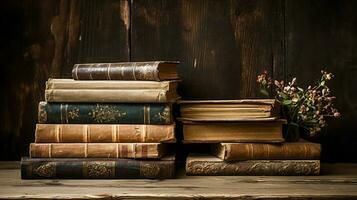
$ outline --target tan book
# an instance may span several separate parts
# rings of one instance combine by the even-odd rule
[[[128,89],[132,90],[137,89],[141,90],[145,89],[150,90],[157,90],[176,91],[178,81],[164,81],[160,82],[154,81],[125,81],[103,80],[84,80],[62,79],[49,79],[46,83],[46,90],[55,89],[119,89]]]
[[[208,123],[200,122],[183,122],[183,133],[185,142],[200,143],[230,142],[255,142],[276,143],[280,143],[284,141],[282,133],[282,125],[287,122],[283,120],[276,120],[274,121],[256,121],[222,122],[212,122]]]
[[[160,158],[165,152],[165,145],[158,143],[30,143],[30,157],[35,158]]]
[[[115,125],[107,124],[37,124],[35,132],[35,143],[79,143],[83,142],[88,143],[129,143],[146,142],[157,143],[161,142],[170,143],[175,142],[175,125],[145,125],[133,124],[134,125],[123,124]]]
[[[321,149],[320,144],[308,142],[292,142],[290,143],[273,144],[259,143],[224,143],[216,144],[212,145],[212,153],[219,158],[226,161],[231,161],[254,160],[316,160],[320,159],[320,155]]]
[[[55,89],[51,90],[45,90],[45,100],[48,102],[114,102],[123,103],[127,102],[136,103],[154,103],[175,102],[179,97],[176,93],[172,93],[164,90],[99,90],[77,89]]]
[[[260,120],[267,118],[267,120],[276,119],[279,114],[279,107],[274,99],[244,99],[240,100],[212,100],[190,101],[177,101],[180,105],[181,120],[196,121],[240,121],[256,119]]]
[[[214,156],[208,155],[189,155],[186,161],[186,175],[209,176],[267,176],[300,176],[315,175],[319,175],[320,171],[320,160],[251,160],[235,162],[229,162],[223,161],[218,158]]]

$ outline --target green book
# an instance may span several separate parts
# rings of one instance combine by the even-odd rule
[[[171,104],[159,103],[154,104],[126,103],[57,103],[39,102],[39,110],[38,117],[39,123],[48,124],[99,124],[97,123],[106,124],[172,124],[173,122],[172,111]]]

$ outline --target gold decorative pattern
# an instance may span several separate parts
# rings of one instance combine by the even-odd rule
[[[50,177],[54,177],[56,168],[55,163],[50,162],[39,166],[34,169],[34,174],[37,174],[38,176],[50,178]]]
[[[155,117],[159,118],[159,120],[165,122],[167,124],[169,124],[171,121],[171,115],[169,106],[166,106],[163,111],[156,114],[155,113]]]
[[[115,171],[114,162],[98,162],[94,161],[92,162],[88,162],[87,167],[87,176],[90,178],[101,178],[108,177],[106,178],[114,177],[115,173]]]
[[[151,164],[147,164],[143,163],[145,164],[141,164],[140,168],[140,172],[142,176],[148,178],[153,177],[157,177],[159,174],[160,170],[160,166],[156,164],[152,163]]]
[[[68,109],[67,115],[68,119],[71,119],[72,120],[79,117],[79,108],[75,107],[72,107],[69,111]]]
[[[107,105],[100,105],[102,106],[97,105],[92,111],[87,114],[92,117],[97,123],[106,123],[110,122],[117,121],[117,119],[127,115],[127,113],[120,110],[115,106]]]

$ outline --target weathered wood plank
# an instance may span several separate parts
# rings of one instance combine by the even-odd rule
[[[309,1],[308,0],[302,1],[286,0],[286,61],[289,79],[296,75],[299,84],[306,86],[310,84],[315,84],[314,80],[318,79],[320,75],[320,69],[325,69],[335,74],[335,78],[331,83],[331,88],[336,98],[336,106],[342,114],[341,119],[329,121],[329,125],[320,138],[322,145],[322,159],[332,161],[357,161],[357,157],[352,155],[357,155],[357,127],[354,125],[357,120],[357,88],[354,87],[357,75],[357,53],[356,49],[357,43],[357,16],[355,10],[357,7],[357,2],[351,0],[321,1],[317,0]]]
[[[176,199],[197,198],[220,199],[224,198],[231,199],[341,199],[345,198],[350,199],[357,199],[357,168],[355,164],[340,164],[330,165],[324,164],[322,168],[325,168],[328,175],[303,177],[301,176],[277,176],[273,177],[265,176],[223,176],[219,177],[183,176],[177,179],[161,180],[148,180],[144,179],[132,180],[21,180],[19,170],[0,169],[0,198],[43,199],[79,199],[83,198],[98,199],[110,199],[114,198],[123,199],[149,199],[156,198],[165,199],[172,198]],[[341,169],[345,169],[348,173],[334,173],[341,172]]]
[[[177,1],[162,0],[158,1],[142,0],[134,0],[131,9],[132,13],[131,46],[132,60],[181,60],[179,71],[182,81],[180,91],[184,99],[228,99],[254,97],[258,96],[256,88],[256,75],[264,69],[274,70],[280,77],[283,66],[283,1]]]
[[[28,155],[28,144],[34,140],[34,131],[37,120],[37,108],[39,100],[44,100],[45,81],[49,78],[70,78],[73,64],[80,62],[94,62],[129,61],[129,43],[130,11],[128,0],[102,0],[90,1],[74,0],[50,1],[28,0],[22,1],[17,0],[4,2],[0,9],[1,24],[2,30],[0,39],[2,43],[0,53],[2,63],[0,76],[2,88],[0,87],[2,97],[0,101],[1,105],[0,116],[0,160],[18,159],[22,156]]]

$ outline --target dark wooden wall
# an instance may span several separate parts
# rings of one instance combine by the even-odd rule
[[[44,84],[48,77],[69,78],[73,63],[157,60],[181,60],[179,71],[182,81],[179,90],[184,99],[227,99],[259,97],[256,84],[256,75],[264,69],[269,70],[275,78],[288,79],[296,76],[301,84],[305,86],[318,78],[320,69],[326,69],[334,73],[336,77],[332,84],[337,100],[336,105],[342,113],[342,119],[331,121],[329,126],[318,139],[322,144],[322,157],[324,161],[357,162],[357,129],[354,125],[357,121],[357,89],[354,82],[357,78],[357,1],[350,0],[158,0],[21,0],[8,0],[1,3],[0,11],[1,35],[0,39],[1,67],[0,155],[2,160],[17,159],[27,154],[28,144],[34,140],[34,129],[37,118],[37,103],[44,98]]]

